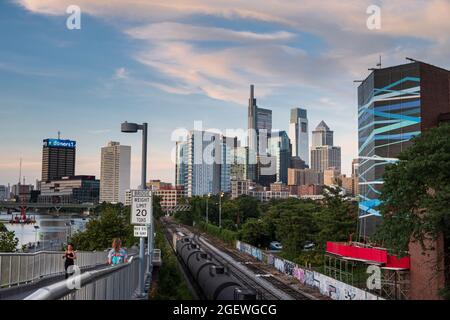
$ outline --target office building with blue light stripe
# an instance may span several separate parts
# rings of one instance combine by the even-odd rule
[[[374,231],[381,218],[379,208],[380,202],[379,198],[383,184],[383,176],[386,165],[396,162],[399,154],[411,145],[411,139],[429,128],[435,126],[450,113],[450,71],[421,62],[414,62],[408,64],[374,70],[362,83],[358,89],[359,173],[359,235],[364,238],[370,236]]]

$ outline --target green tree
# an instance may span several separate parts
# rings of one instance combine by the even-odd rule
[[[283,251],[288,255],[295,256],[300,254],[307,243],[315,240],[315,236],[318,230],[317,226],[315,222],[314,215],[317,207],[313,204],[305,203],[298,201],[296,205],[291,204],[287,207],[283,206],[279,214],[279,217],[276,222],[276,231],[275,233],[278,240],[280,240],[283,246]]]
[[[268,247],[271,240],[271,236],[270,229],[266,221],[261,219],[249,218],[242,226],[242,228],[240,232],[241,240],[245,242],[253,245],[259,247]]]
[[[130,208],[119,205],[103,204],[101,213],[99,210],[99,217],[93,218],[87,223],[85,231],[77,233],[71,239],[77,250],[85,250],[89,251],[96,250],[103,250],[110,247],[113,238],[121,238],[123,245],[129,247],[136,243],[134,236],[133,226],[130,223]]]
[[[332,241],[339,242],[348,240],[350,236],[356,232],[357,224],[357,205],[345,199],[340,193],[340,188],[326,187],[323,193],[325,198],[316,217],[316,224],[319,226],[320,230],[317,235],[317,244],[319,248],[324,249],[327,241]]]
[[[15,233],[12,231],[7,231],[4,225],[0,222],[0,252],[14,252],[17,250],[17,246],[19,241],[15,236]]]
[[[411,239],[419,242],[424,250],[432,249],[427,243],[428,238],[433,240],[443,234],[448,245],[450,237],[450,125],[446,124],[426,131],[419,136],[413,139],[413,144],[399,155],[399,162],[387,167],[384,176],[384,183],[380,198],[382,202],[380,208],[383,219],[377,230],[376,238],[384,242],[384,245],[400,255],[404,255],[407,250]]]

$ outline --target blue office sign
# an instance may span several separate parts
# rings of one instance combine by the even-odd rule
[[[52,147],[65,148],[74,149],[76,146],[76,141],[69,140],[53,139],[46,139],[44,140],[43,140],[45,148],[46,147]]]

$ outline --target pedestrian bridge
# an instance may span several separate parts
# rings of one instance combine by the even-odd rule
[[[129,250],[129,262],[120,265],[112,266],[107,265],[107,251],[77,251],[76,266],[81,270],[68,279],[64,279],[65,274],[63,252],[47,251],[41,251],[34,253],[0,253],[0,300],[55,300],[59,299],[70,300],[123,300],[145,298],[141,292],[137,292],[139,281],[139,264],[140,260],[138,252],[134,247]],[[149,284],[151,280],[152,268],[161,266],[161,254],[159,249],[154,249],[151,258],[151,265],[149,265],[149,255],[144,256],[145,269],[148,270],[146,282]]]

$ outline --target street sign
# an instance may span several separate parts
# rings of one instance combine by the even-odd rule
[[[152,220],[153,213],[152,206],[152,195],[151,190],[131,190],[132,201],[131,224],[138,225],[143,225],[150,224]]]
[[[134,227],[134,237],[147,237],[147,226],[137,225],[135,226]]]

